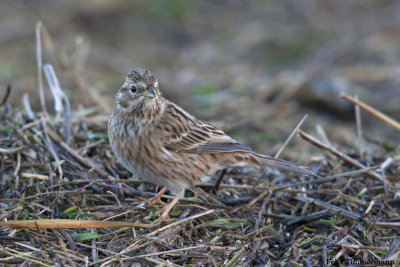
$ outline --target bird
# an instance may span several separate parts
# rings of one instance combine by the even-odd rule
[[[314,172],[306,167],[299,166],[288,161],[257,153],[247,146],[242,144],[208,122],[198,119],[176,104],[168,100],[162,96],[159,82],[151,71],[141,68],[135,68],[127,74],[125,81],[116,94],[114,105],[108,124],[108,132],[110,145],[117,160],[122,166],[137,177],[163,187],[161,191],[152,200],[160,203],[162,195],[168,190],[175,196],[171,202],[165,206],[159,219],[163,220],[167,218],[170,211],[180,198],[184,196],[185,190],[208,180],[215,175],[217,171],[231,167],[256,167],[267,166],[302,174],[317,176]]]

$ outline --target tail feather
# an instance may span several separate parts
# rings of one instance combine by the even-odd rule
[[[303,166],[299,166],[291,162],[280,159],[265,155],[255,153],[259,161],[260,166],[266,166],[270,167],[289,171],[297,173],[309,175],[314,176],[318,176],[315,172],[308,168]]]

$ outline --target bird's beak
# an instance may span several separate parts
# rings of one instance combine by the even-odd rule
[[[142,95],[147,98],[151,98],[149,99],[156,97],[156,94],[153,87],[151,86],[150,86],[145,90],[143,91]]]

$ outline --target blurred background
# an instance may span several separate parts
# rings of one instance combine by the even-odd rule
[[[395,0],[339,0],[323,1],[311,0],[249,1],[223,0],[219,1],[155,0],[126,1],[114,0],[64,1],[60,0],[0,1],[0,98],[9,83],[12,87],[9,105],[21,106],[21,93],[29,93],[32,104],[36,111],[40,111],[38,93],[35,47],[35,24],[41,20],[46,32],[43,36],[43,61],[52,63],[63,88],[75,110],[98,106],[104,115],[108,115],[112,107],[115,94],[123,82],[126,74],[132,67],[143,67],[152,70],[160,82],[163,95],[202,119],[209,120],[243,142],[264,153],[274,154],[305,113],[310,115],[302,128],[315,135],[319,124],[332,142],[354,148],[356,132],[354,106],[338,96],[339,92],[345,92],[359,98],[400,121],[400,2]],[[384,143],[389,150],[397,150],[400,133],[363,111],[363,135],[370,145]],[[286,153],[287,158],[297,157],[309,149],[310,145],[296,138]],[[46,83],[47,109],[53,110],[52,98]]]

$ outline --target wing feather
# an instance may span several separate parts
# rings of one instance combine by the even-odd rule
[[[156,129],[154,136],[162,141],[166,149],[182,152],[201,153],[214,153],[238,151],[251,152],[250,148],[241,144],[227,135],[222,131],[217,129],[212,125],[203,121],[198,120],[186,112],[181,108],[171,102],[167,102],[166,109],[162,118]]]

